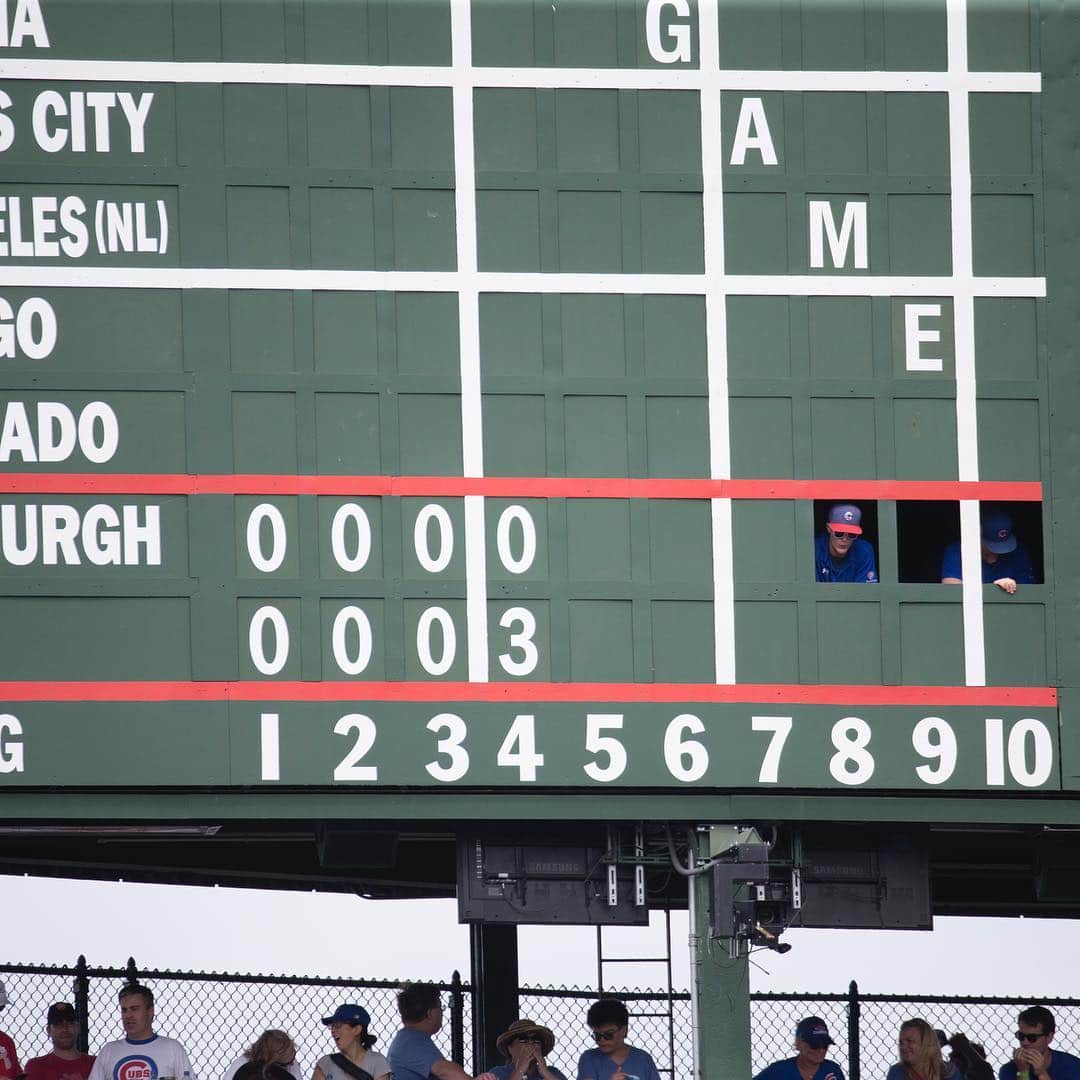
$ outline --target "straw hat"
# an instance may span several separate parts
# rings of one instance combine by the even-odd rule
[[[541,1046],[541,1052],[545,1055],[551,1052],[555,1043],[555,1038],[551,1030],[544,1026],[527,1019],[518,1019],[511,1024],[507,1031],[498,1036],[496,1043],[498,1049],[503,1053],[507,1053],[507,1048],[514,1039],[524,1036],[535,1036],[539,1038]]]

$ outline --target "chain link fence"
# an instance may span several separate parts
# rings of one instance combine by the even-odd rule
[[[0,1019],[0,1026],[13,1037],[22,1061],[49,1051],[44,1015],[53,1001],[74,1001],[86,1019],[85,1034],[91,1053],[104,1042],[121,1036],[117,991],[135,977],[155,991],[156,1029],[185,1043],[200,1080],[213,1080],[268,1027],[280,1027],[294,1036],[303,1073],[308,1076],[319,1058],[333,1049],[321,1020],[344,1001],[360,1001],[372,1016],[371,1030],[383,1052],[399,1025],[395,997],[400,981],[137,970],[131,960],[125,968],[57,967],[0,964],[10,1003]],[[752,994],[751,1002],[752,1074],[776,1059],[791,1056],[795,1024],[802,1017],[815,1014],[825,1019],[837,1043],[831,1053],[851,1080],[882,1080],[897,1056],[896,1044],[900,1022],[916,1015],[950,1034],[959,1031],[985,1047],[987,1059],[996,1068],[1012,1054],[1017,1013],[1031,1001],[1017,998],[941,997],[862,994],[853,982],[846,994]],[[625,1001],[632,1017],[630,1040],[653,1054],[662,1074],[676,1080],[692,1080],[691,1006],[687,992],[605,990]],[[552,1028],[558,1040],[550,1062],[573,1079],[579,1053],[592,1044],[584,1017],[597,992],[590,989],[521,987],[518,1013]],[[440,1049],[473,1073],[493,1063],[472,1061],[472,988],[455,976],[441,985],[451,1022],[435,1037]],[[1054,1047],[1080,1052],[1080,999],[1050,999],[1041,1001],[1055,1012],[1059,1031]]]

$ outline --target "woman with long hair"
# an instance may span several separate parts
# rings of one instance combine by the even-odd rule
[[[887,1080],[943,1080],[946,1074],[939,1041],[934,1029],[925,1019],[913,1018],[903,1022],[900,1028],[898,1044],[900,1061],[892,1066],[887,1075]]]
[[[293,1039],[284,1031],[277,1029],[266,1029],[243,1055],[230,1064],[222,1080],[300,1080],[301,1075],[296,1064],[296,1049]]]

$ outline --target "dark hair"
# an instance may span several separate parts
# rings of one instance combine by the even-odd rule
[[[405,983],[397,995],[397,1003],[400,1016],[404,1023],[417,1023],[424,1020],[428,1012],[440,1006],[441,1000],[440,991],[434,983]]]
[[[961,1033],[955,1033],[947,1041],[947,1045],[953,1050],[950,1059],[956,1063],[960,1071],[964,1073],[968,1072],[971,1066],[979,1057],[974,1048],[965,1035]]]
[[[587,1015],[587,1024],[594,1028],[604,1024],[612,1023],[620,1027],[627,1026],[629,1018],[628,1010],[622,1001],[611,998],[605,998],[594,1003],[589,1009]]]
[[[1052,1035],[1056,1029],[1054,1017],[1051,1011],[1043,1006],[1037,1005],[1026,1008],[1019,1013],[1018,1019],[1019,1023],[1031,1026],[1040,1026],[1044,1035]]]
[[[126,984],[119,992],[118,1000],[122,1002],[127,997],[138,996],[142,998],[148,1008],[152,1009],[154,1006],[154,997],[153,993],[149,988],[134,982]]]

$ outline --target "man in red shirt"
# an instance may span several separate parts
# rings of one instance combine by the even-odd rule
[[[7,1033],[0,1031],[0,1080],[13,1080],[22,1073],[13,1041]],[[0,980],[0,1012],[6,1007],[9,1001],[4,983]]]
[[[46,1031],[53,1045],[53,1051],[49,1054],[31,1059],[26,1065],[26,1080],[87,1080],[95,1057],[80,1052],[76,1045],[79,1031],[76,1011],[72,1005],[66,1002],[57,1002],[48,1007]]]

